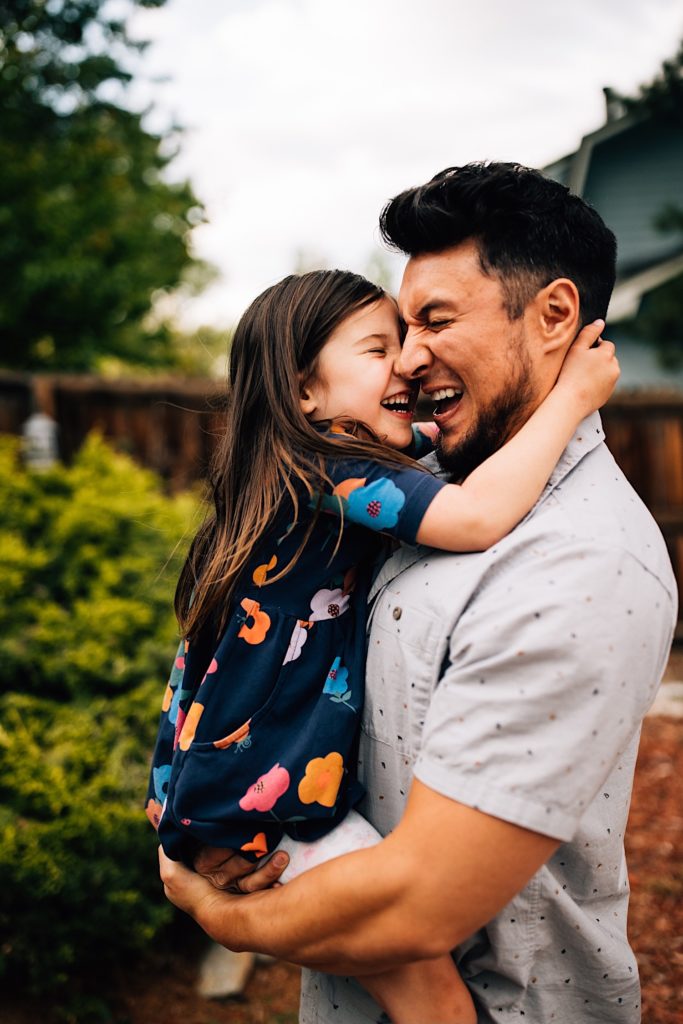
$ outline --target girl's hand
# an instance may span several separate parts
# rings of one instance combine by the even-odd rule
[[[289,863],[289,855],[283,851],[278,851],[259,866],[248,861],[233,850],[203,847],[194,860],[194,870],[217,889],[235,893],[245,894],[274,886]]]
[[[440,430],[436,423],[432,421],[422,421],[414,424],[415,427],[424,435],[428,438],[432,445],[436,445],[438,439],[440,434]]]
[[[601,339],[600,335],[605,325],[604,320],[597,320],[583,328],[568,351],[555,386],[569,393],[582,412],[582,417],[596,410],[606,403],[613,391],[620,374],[619,364],[615,354],[615,347],[612,342]]]

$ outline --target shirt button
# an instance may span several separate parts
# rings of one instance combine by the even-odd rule
[[[401,607],[396,606],[393,610],[393,617],[396,621],[400,619],[402,614],[402,610]]]

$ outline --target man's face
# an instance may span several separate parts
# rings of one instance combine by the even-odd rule
[[[408,328],[397,370],[407,378],[418,378],[424,393],[434,399],[434,419],[442,432],[437,451],[442,467],[451,473],[453,479],[461,479],[496,450],[521,426],[539,402],[535,368],[525,329],[525,316],[511,322],[504,308],[500,282],[482,272],[475,243],[467,242],[443,252],[411,258],[407,265],[399,295],[399,310]]]

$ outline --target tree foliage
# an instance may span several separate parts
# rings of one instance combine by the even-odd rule
[[[624,95],[611,88],[605,88],[606,99],[621,105],[626,113],[645,114],[667,122],[683,129],[683,40],[673,58],[664,61],[660,70],[651,81],[640,86],[635,95],[629,96]]]
[[[3,129],[0,138],[0,273],[4,281],[0,303],[0,363],[13,368],[85,370],[96,367],[102,354],[142,364],[161,365],[173,360],[172,338],[162,326],[146,324],[146,318],[157,297],[191,278],[198,287],[210,270],[190,255],[191,228],[203,220],[203,209],[187,182],[172,184],[163,175],[174,155],[173,134],[155,135],[144,128],[143,117],[110,98],[129,83],[131,60],[145,45],[129,40],[124,20],[109,18],[107,0],[0,0],[0,104],[3,110]],[[166,0],[129,0],[128,6],[160,7]]]

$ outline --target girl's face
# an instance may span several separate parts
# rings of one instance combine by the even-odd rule
[[[301,404],[304,414],[313,422],[346,416],[361,421],[371,428],[381,441],[394,448],[404,448],[411,443],[413,411],[417,398],[417,387],[398,375],[395,369],[401,350],[398,314],[393,300],[385,297],[352,313],[333,331],[319,354],[314,374],[302,385]]]

